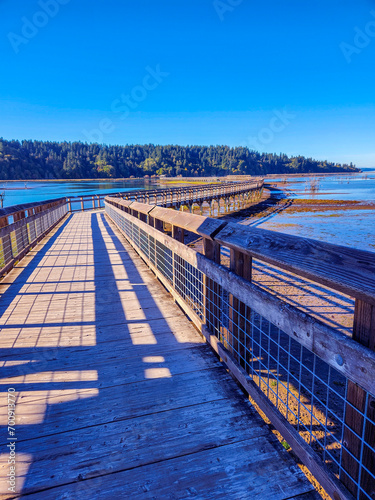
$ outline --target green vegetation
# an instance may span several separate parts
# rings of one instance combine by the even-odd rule
[[[222,176],[230,174],[239,175],[258,175],[286,173],[295,173],[352,172],[357,170],[352,164],[346,165],[318,161],[300,156],[292,157],[282,154],[277,155],[257,152],[244,147],[231,148],[227,146],[189,146],[185,147],[173,145],[157,146],[151,144],[147,145],[110,146],[77,142],[72,143],[66,142],[20,141],[0,139],[0,180],[27,179],[82,179],[136,177],[158,175],[179,176]]]

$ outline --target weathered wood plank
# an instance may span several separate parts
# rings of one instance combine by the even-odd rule
[[[18,442],[18,452],[33,457],[32,462],[19,465],[18,474],[29,476],[23,489],[23,495],[41,490],[108,473],[109,461],[111,474],[165,460],[223,446],[240,441],[251,440],[252,446],[252,454],[261,458],[265,453],[263,447],[269,447],[268,440],[263,437],[270,432],[265,424],[258,421],[258,425],[247,425],[250,416],[256,419],[254,412],[244,400],[240,403],[234,399],[216,401],[159,413],[156,408],[151,420],[149,415],[119,422],[105,423],[98,426],[90,426],[78,432],[74,431],[24,442]],[[53,474],[47,474],[39,463],[53,463]],[[6,472],[7,463],[0,463],[0,474]],[[164,429],[162,440],[157,429]]]
[[[217,232],[226,225],[226,222],[199,215],[189,214],[160,207],[156,207],[148,214],[155,218],[161,220],[175,226],[182,228],[200,235],[200,236],[212,239]]]
[[[33,440],[38,437],[49,436],[75,430],[83,429],[90,425],[97,425],[125,420],[150,414],[150,422],[156,412],[167,412],[173,409],[194,406],[207,402],[240,397],[238,390],[229,378],[223,367],[218,367],[199,371],[199,381],[197,371],[177,374],[170,378],[144,380],[127,384],[111,385],[111,381],[105,381],[99,392],[89,388],[65,389],[60,386],[54,389],[40,390],[36,387],[31,391],[23,391],[19,392],[18,417],[19,440],[24,441]],[[42,421],[42,425],[36,425],[38,419]],[[205,386],[211,389],[206,391]]]
[[[113,346],[106,345],[107,350],[101,349],[98,353],[94,346],[85,349],[73,348],[64,349],[41,353],[45,358],[38,358],[27,364],[10,364],[2,369],[2,376],[0,380],[0,391],[6,392],[7,388],[11,386],[18,390],[26,390],[26,387],[42,389],[44,385],[62,387],[67,384],[80,386],[85,377],[79,377],[78,369],[91,375],[87,379],[95,382],[95,387],[104,387],[107,382],[111,385],[131,384],[137,381],[148,380],[154,378],[168,378],[178,374],[205,369],[210,369],[220,366],[219,362],[212,357],[207,346],[202,344],[195,347],[180,349],[173,349],[173,342],[171,342],[172,351],[164,347],[164,356],[154,354],[147,344],[142,350],[138,350],[138,355],[132,355],[132,346],[128,344],[113,351]],[[30,356],[22,356],[14,355],[15,362],[30,361]],[[95,370],[89,369],[95,362]]]
[[[261,457],[254,452],[254,442],[250,440],[192,454],[107,476],[101,476],[90,480],[75,482],[67,486],[44,491],[43,500],[88,500],[94,498],[109,498],[113,496],[132,499],[195,498],[202,500],[215,500],[220,499],[247,500],[251,498],[262,500],[284,500],[294,496],[292,492],[298,489],[299,493],[312,491],[312,484],[307,484],[298,466],[291,466],[286,452],[279,455],[275,462],[276,443],[260,438],[256,444],[264,449]],[[30,499],[38,499],[37,495],[30,495]]]
[[[375,481],[367,471],[375,475],[375,454],[372,450],[375,446],[375,391],[368,395],[363,389],[349,380],[347,388],[347,404],[345,410],[345,424],[343,440],[346,446],[342,453],[342,468],[340,478],[350,491],[361,500],[375,495]],[[375,352],[375,306],[357,299],[356,303],[354,320],[353,339],[360,344],[364,345]],[[360,468],[360,460],[367,470]],[[364,446],[358,436],[361,436],[366,446]],[[368,421],[364,419],[362,415],[367,415]],[[357,483],[359,483],[363,491],[359,490]]]
[[[272,231],[230,223],[215,236],[215,240],[221,244],[245,253],[255,258],[286,270],[294,272],[301,276],[339,291],[374,305],[375,301],[375,253],[331,244],[311,239],[294,236]]]

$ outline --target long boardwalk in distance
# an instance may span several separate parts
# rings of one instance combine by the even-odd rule
[[[315,489],[278,441],[179,307],[102,211],[73,214],[61,222],[1,281],[0,318],[2,438],[1,473],[1,498],[57,499],[180,499],[184,498],[211,499],[318,499]],[[8,490],[7,476],[9,468],[5,445],[7,436],[6,412],[8,389],[15,390],[16,495]]]

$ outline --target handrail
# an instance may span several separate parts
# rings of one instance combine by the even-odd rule
[[[375,477],[375,438],[371,430],[375,428],[375,323],[374,319],[375,281],[375,254],[367,252],[230,223],[156,206],[109,197],[105,199],[107,214],[117,226],[223,360],[232,374],[243,386],[330,495],[337,500],[354,496],[371,499]],[[284,301],[282,297],[274,295],[251,283],[252,257],[348,294],[356,299],[353,334],[351,338]],[[203,237],[203,255],[184,244],[185,229]],[[220,249],[223,244],[231,251],[230,269],[220,264]]]
[[[155,189],[153,190],[126,191],[101,194],[99,193],[88,195],[68,196],[64,198],[58,198],[44,201],[18,205],[7,207],[0,209],[0,228],[11,222],[46,209],[53,204],[64,200],[67,204],[69,212],[99,209],[104,208],[104,199],[109,196],[118,198],[122,198],[149,203],[151,202],[161,206],[169,206],[172,204],[180,204],[195,202],[205,201],[219,197],[232,196],[248,192],[260,190],[263,186],[263,180],[253,180],[238,182],[224,182],[198,185],[194,186]],[[79,208],[75,208],[71,205],[78,205]]]
[[[19,212],[32,209],[36,209],[40,207],[46,208],[48,204],[49,205],[58,203],[62,201],[65,202],[66,198],[63,197],[59,198],[51,199],[40,202],[35,202],[24,204],[15,205],[3,208],[0,209],[0,218],[5,216],[9,216]]]
[[[42,212],[58,205],[66,203],[66,198],[59,198],[55,199],[52,199],[41,202],[36,202],[25,204],[21,204],[8,207],[0,209],[0,228],[6,226],[11,223],[22,219],[27,218],[35,214]]]
[[[231,223],[193,214],[179,212],[153,205],[130,202],[107,196],[106,201],[117,207],[140,213],[204,237],[212,238],[216,243],[293,273],[355,298],[364,300],[371,304],[375,305],[375,253],[351,248],[263,229]]]
[[[222,245],[257,259],[293,273],[358,299],[364,300],[371,304],[375,305],[375,253],[320,241],[253,227],[245,226],[238,224],[228,223],[224,229],[215,237],[215,241]]]

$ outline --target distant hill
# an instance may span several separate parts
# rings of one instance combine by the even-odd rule
[[[253,151],[245,147],[211,146],[184,146],[170,145],[162,146],[149,144],[143,145],[110,146],[77,142],[49,142],[24,140],[20,142],[0,139],[0,180],[33,179],[91,179],[100,178],[141,177],[145,175],[191,176],[222,176],[230,174],[239,175],[254,175],[298,173],[350,172],[359,171],[352,164],[348,165],[319,161],[301,156],[289,157],[284,154],[270,154]]]

